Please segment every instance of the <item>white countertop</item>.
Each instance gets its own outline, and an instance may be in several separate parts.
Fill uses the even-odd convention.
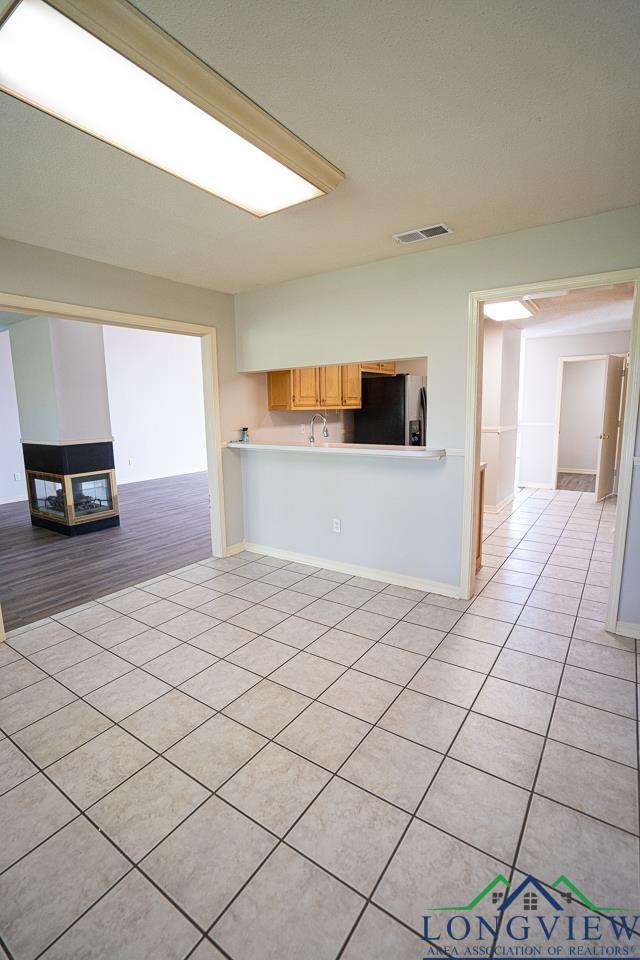
[[[317,442],[312,445],[307,442],[292,442],[286,443],[273,441],[251,442],[230,441],[226,446],[233,449],[273,452],[303,453],[319,455],[335,454],[340,455],[375,457],[383,457],[397,459],[442,460],[446,455],[445,449],[432,449],[424,447],[381,445],[372,445],[341,443]]]

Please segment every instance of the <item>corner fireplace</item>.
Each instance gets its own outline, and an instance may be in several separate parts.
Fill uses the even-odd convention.
[[[50,529],[71,536],[119,525],[118,501],[113,456],[113,445],[109,442],[58,445],[48,444],[23,444],[23,450],[32,524]]]

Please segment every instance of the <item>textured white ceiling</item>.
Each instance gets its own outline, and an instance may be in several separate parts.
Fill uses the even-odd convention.
[[[366,261],[407,254],[428,245],[401,248],[390,239],[391,233],[444,221],[456,234],[430,244],[449,244],[640,203],[640,141],[638,63],[640,7],[635,0],[267,0],[135,0],[138,7],[343,170],[348,179],[329,197],[259,220],[1,94],[2,175],[0,179],[0,235],[158,275],[230,292]]]
[[[539,308],[530,319],[512,323],[524,331],[527,338],[627,331],[631,330],[634,288],[634,283],[623,283],[609,286],[575,290],[558,297],[547,297],[534,300],[534,307]]]

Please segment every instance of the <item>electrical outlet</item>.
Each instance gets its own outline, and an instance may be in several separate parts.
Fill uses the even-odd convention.
[[[332,528],[334,533],[341,533],[341,520],[336,518],[334,518],[332,524]]]
[[[306,433],[306,426],[303,422],[300,426],[301,430],[301,433]]]
[[[128,465],[131,466],[132,466],[133,462],[133,458],[128,458]]]
[[[20,481],[22,478],[22,476],[20,472],[14,472],[14,481]]]

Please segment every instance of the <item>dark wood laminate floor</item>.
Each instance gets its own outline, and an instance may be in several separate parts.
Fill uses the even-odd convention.
[[[568,490],[582,492],[595,492],[595,474],[558,473],[557,478],[557,490]]]
[[[26,502],[0,506],[0,598],[6,629],[14,628],[62,610],[211,556],[208,484],[205,472],[123,485],[119,490],[121,526],[71,538],[31,526]]]

